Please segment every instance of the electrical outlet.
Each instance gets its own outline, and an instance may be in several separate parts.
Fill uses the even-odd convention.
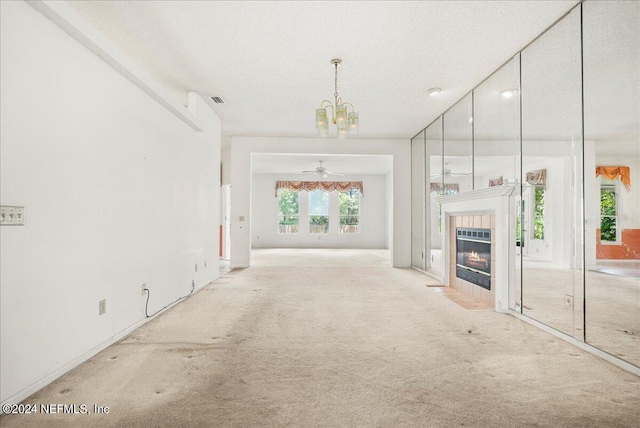
[[[145,295],[146,290],[147,286],[146,283],[143,283],[141,287],[141,294],[144,295]]]
[[[195,272],[199,271],[198,270],[198,265],[196,262],[195,267]]]
[[[99,302],[99,315],[103,315],[106,311],[106,300],[104,299]]]
[[[569,309],[573,309],[573,296],[565,294],[564,303],[564,308]]]
[[[24,207],[18,206],[0,206],[0,225],[24,225]]]

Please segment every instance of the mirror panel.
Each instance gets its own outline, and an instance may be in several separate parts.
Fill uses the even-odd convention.
[[[518,55],[495,72],[476,88],[473,94],[474,110],[474,190],[496,186],[519,184],[520,177],[520,56]],[[514,278],[516,285],[510,289],[510,308],[521,312],[521,217],[517,217],[515,226],[516,230],[512,238],[512,245],[516,252]],[[516,196],[516,213],[521,212],[522,203],[519,196]]]
[[[521,52],[522,154],[522,200],[524,205],[522,260],[522,313],[569,335],[582,335],[582,322],[574,323],[574,308],[580,310],[582,306],[581,296],[582,284],[581,262],[582,246],[582,188],[582,117],[580,35],[580,8],[574,8],[571,13],[557,23]]]
[[[456,191],[461,192],[473,190],[473,165],[472,161],[473,147],[473,119],[472,94],[468,94],[447,111],[443,116],[444,124],[444,170],[441,178],[446,188],[448,184],[457,185],[458,190]]]
[[[425,196],[425,149],[424,130],[411,140],[411,198],[412,202],[411,221],[412,230],[411,253],[411,262],[412,266],[424,270],[424,258],[425,251],[424,228],[425,220],[424,216]]]
[[[427,272],[442,280],[443,266],[443,244],[442,240],[443,234],[444,220],[441,215],[440,204],[435,199],[435,197],[441,195],[445,190],[443,186],[444,182],[443,175],[444,166],[443,159],[443,146],[442,117],[440,117],[426,128],[426,141],[428,165],[429,169],[427,176],[428,180],[427,195],[426,200],[427,204],[426,208],[427,212],[425,228],[427,232],[426,239],[427,254],[426,267]],[[451,191],[450,188],[445,191]]]
[[[602,2],[587,1],[583,5],[584,94],[585,148],[585,188],[586,240],[585,256],[586,342],[640,367],[640,80],[640,51],[638,44],[640,37],[640,3],[620,1]],[[630,177],[630,186],[624,186],[625,174]]]
[[[520,151],[520,108],[519,55],[498,70],[475,89],[473,94],[474,106],[474,189],[488,188],[492,185],[514,184],[519,177]]]

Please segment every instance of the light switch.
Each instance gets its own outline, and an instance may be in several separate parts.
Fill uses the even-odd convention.
[[[0,206],[0,225],[24,225],[24,207],[20,206]]]
[[[245,216],[239,216],[239,220],[240,222],[244,222],[245,220]]]

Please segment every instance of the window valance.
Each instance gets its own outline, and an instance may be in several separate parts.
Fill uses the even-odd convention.
[[[459,191],[459,184],[457,183],[450,183],[444,184],[444,189],[442,183],[430,183],[430,191],[432,192],[434,191],[441,195],[448,194],[458,193]]]
[[[532,185],[540,185],[546,189],[546,169],[541,169],[539,170],[531,171],[526,173],[526,182]]]
[[[500,176],[500,177],[489,179],[489,187],[491,187],[500,186],[504,184],[503,176]]]
[[[359,190],[360,194],[364,197],[363,183],[360,181],[343,181],[339,182],[323,181],[276,181],[276,197],[280,189],[289,189],[296,192],[299,192],[303,190],[310,191],[321,190],[325,192],[337,191],[345,193],[353,189]]]
[[[630,191],[631,182],[630,173],[630,168],[623,166],[596,166],[596,177],[602,175],[606,178],[610,180],[614,180],[619,177],[621,181],[624,185],[627,192]]]

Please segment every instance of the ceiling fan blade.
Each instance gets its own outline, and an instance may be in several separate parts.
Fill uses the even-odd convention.
[[[327,171],[325,171],[327,174],[340,176],[344,176],[345,174],[343,173]]]
[[[317,173],[317,170],[308,170],[306,171],[301,171],[301,173]]]

